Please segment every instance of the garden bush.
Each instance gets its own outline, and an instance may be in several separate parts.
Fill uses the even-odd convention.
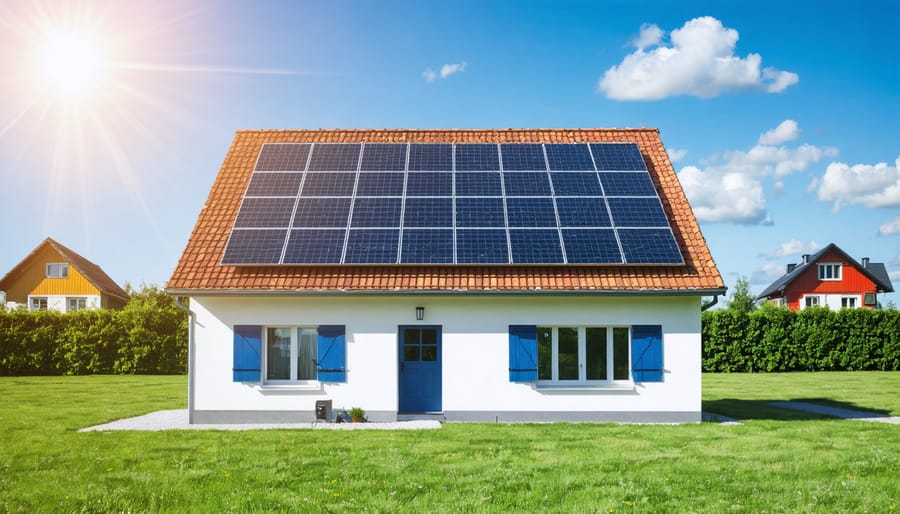
[[[798,311],[767,306],[752,312],[741,312],[731,309],[707,311],[702,314],[703,370],[709,372],[851,371],[871,370],[900,370],[900,310],[842,309],[834,312],[826,308],[811,308]]]

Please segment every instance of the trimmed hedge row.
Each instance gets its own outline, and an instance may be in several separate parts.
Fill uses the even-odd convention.
[[[187,372],[187,318],[176,306],[137,301],[130,303],[122,310],[85,310],[69,313],[18,310],[0,311],[0,376],[40,375],[137,374],[177,374]]]
[[[728,309],[707,311],[702,314],[703,372],[756,372],[864,370],[900,370],[900,310],[844,309],[833,311],[823,308],[813,308],[795,311],[784,308],[765,308],[749,313],[742,313]]]

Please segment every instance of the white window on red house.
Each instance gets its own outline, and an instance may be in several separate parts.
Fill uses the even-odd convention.
[[[809,296],[805,296],[805,307],[812,307],[819,306],[820,304],[820,296],[816,295],[807,295]]]
[[[69,312],[86,309],[86,297],[67,297],[67,312]]]
[[[841,298],[841,304],[842,308],[856,308],[858,305],[858,296],[845,296]]]
[[[839,263],[822,263],[818,265],[818,276],[819,280],[841,280],[841,271],[842,265]]]
[[[32,310],[48,310],[48,299],[45,297],[31,297],[30,308]]]

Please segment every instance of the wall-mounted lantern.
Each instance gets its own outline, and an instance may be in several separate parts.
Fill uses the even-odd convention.
[[[420,321],[424,320],[425,307],[419,306],[415,308],[416,312],[416,320]]]

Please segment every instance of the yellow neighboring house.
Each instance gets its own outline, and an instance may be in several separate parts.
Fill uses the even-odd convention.
[[[48,237],[34,250],[0,280],[0,305],[4,302],[10,309],[26,304],[29,310],[53,310],[67,312],[85,309],[107,308],[120,309],[128,302],[129,295],[98,266],[75,252]]]

